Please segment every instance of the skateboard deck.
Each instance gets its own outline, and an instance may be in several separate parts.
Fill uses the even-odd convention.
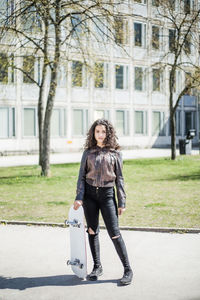
[[[86,237],[84,219],[84,214],[83,207],[81,206],[76,210],[74,210],[73,206],[72,206],[69,211],[68,220],[65,221],[66,224],[69,225],[70,237],[70,260],[67,261],[67,265],[71,265],[72,270],[77,277],[84,279],[87,275],[87,263],[86,242]]]

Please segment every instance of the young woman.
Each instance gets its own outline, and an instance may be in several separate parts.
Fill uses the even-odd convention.
[[[124,182],[122,172],[122,160],[116,138],[115,131],[110,122],[104,119],[99,119],[93,123],[88,133],[85,146],[85,150],[82,157],[77,185],[77,192],[74,204],[74,209],[78,209],[80,205],[83,205],[87,225],[89,242],[94,264],[93,270],[88,276],[88,280],[97,280],[99,276],[103,274],[103,271],[100,259],[99,232],[99,212],[100,210],[109,235],[116,249],[118,255],[124,267],[124,274],[120,281],[120,285],[127,285],[131,283],[133,274],[129,261],[125,244],[120,232],[118,222],[118,215],[120,215],[124,212],[126,197],[124,189]],[[115,194],[114,187],[116,184],[118,207],[115,198]]]

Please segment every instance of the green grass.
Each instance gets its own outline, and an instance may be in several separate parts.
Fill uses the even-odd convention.
[[[131,226],[151,226],[174,227],[200,227],[200,156],[180,156],[175,162],[165,158],[157,159],[146,159],[128,160],[124,162],[124,169],[125,187],[127,195],[127,208],[124,214],[120,218],[120,225]],[[40,168],[35,166],[0,168],[0,220],[24,220],[33,221],[62,222],[67,218],[68,211],[74,200],[75,196],[76,184],[79,168],[79,164],[65,164],[61,165],[51,165],[52,178],[40,177]]]

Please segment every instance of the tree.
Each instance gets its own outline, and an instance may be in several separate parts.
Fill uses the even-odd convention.
[[[192,6],[191,1],[182,1],[178,0],[177,2],[169,0],[158,0],[154,1],[157,8],[157,16],[162,20],[164,25],[168,27],[168,44],[166,48],[168,48],[160,59],[155,65],[159,65],[162,69],[169,68],[169,106],[170,118],[171,140],[171,159],[176,160],[176,127],[175,116],[177,107],[183,95],[190,93],[192,89],[197,88],[200,83],[199,52],[199,19],[200,11],[197,2]],[[174,93],[176,86],[176,78],[177,70],[179,70],[185,74],[185,81],[177,94]]]
[[[8,47],[15,57],[15,62],[12,67],[22,72],[25,82],[31,82],[37,85],[39,90],[38,103],[39,152],[39,163],[41,167],[41,175],[46,176],[50,176],[50,165],[49,161],[50,151],[50,130],[51,118],[55,97],[58,82],[59,70],[60,65],[71,59],[73,52],[82,59],[87,67],[92,70],[93,63],[91,58],[95,56],[95,51],[92,46],[92,41],[102,44],[106,44],[109,42],[120,44],[124,42],[118,38],[122,36],[123,29],[119,21],[123,14],[119,13],[120,4],[127,5],[126,1],[94,0],[85,1],[69,0],[10,0],[8,1],[1,1],[1,15],[0,13],[1,42],[2,48],[6,54]],[[34,61],[37,57],[41,65],[40,79],[35,80],[33,71]],[[94,68],[96,73],[98,66],[101,73],[102,66],[96,64]],[[96,84],[101,84],[102,79],[101,75]],[[79,78],[73,78],[74,82],[78,83]],[[115,24],[119,24],[117,28]],[[21,62],[23,58],[23,66]]]

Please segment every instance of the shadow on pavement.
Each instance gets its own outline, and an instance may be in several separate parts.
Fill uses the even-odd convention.
[[[59,276],[38,277],[16,277],[18,278],[4,277],[0,276],[0,289],[13,289],[24,290],[29,288],[47,286],[72,286],[89,284],[110,283],[116,283],[117,285],[118,280],[114,279],[107,280],[89,281],[80,279],[74,275],[57,275]]]

